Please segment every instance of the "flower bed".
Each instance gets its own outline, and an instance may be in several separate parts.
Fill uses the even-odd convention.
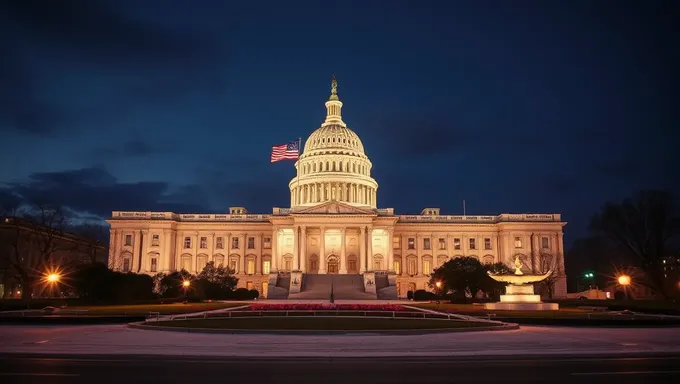
[[[334,304],[328,303],[326,304],[254,304],[250,306],[250,310],[255,311],[322,311],[326,310],[335,311],[403,311],[407,309],[400,305],[384,304]]]

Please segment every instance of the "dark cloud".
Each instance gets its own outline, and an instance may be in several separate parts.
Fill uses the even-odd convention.
[[[11,130],[34,134],[54,133],[62,128],[74,129],[78,120],[84,118],[119,117],[127,110],[134,109],[140,100],[163,100],[185,94],[191,88],[219,85],[219,81],[208,68],[217,68],[220,55],[212,35],[184,30],[180,33],[128,16],[120,10],[124,8],[120,3],[89,0],[74,0],[63,2],[24,0],[0,2],[0,34],[13,37],[0,40],[0,130]],[[72,73],[76,71],[106,80],[119,79],[108,92],[116,94],[116,103],[99,103],[93,111],[82,105],[70,107],[60,100],[46,96],[44,84],[63,73]],[[68,93],[71,89],[63,89],[56,93]]]
[[[77,170],[58,172],[34,173],[25,181],[6,184],[0,191],[0,197],[9,198],[20,198],[27,201],[57,204],[78,213],[81,218],[91,219],[95,217],[108,218],[113,210],[148,211],[199,212],[209,212],[204,199],[197,193],[202,188],[194,187],[186,187],[195,193],[191,195],[183,194],[176,194],[173,187],[169,183],[159,182],[149,182],[121,183],[104,168],[85,168]]]
[[[375,147],[384,150],[388,150],[394,157],[415,159],[430,157],[449,152],[458,148],[469,147],[477,142],[480,137],[474,131],[456,125],[454,120],[435,116],[409,117],[404,116],[400,118],[383,120],[369,123],[371,130],[365,134],[380,141],[380,145]]]
[[[164,142],[140,140],[131,140],[126,142],[105,147],[96,148],[88,152],[86,156],[90,159],[96,159],[98,160],[104,157],[114,158],[119,157],[130,157],[139,158],[162,154],[177,154],[180,150],[176,144],[169,142]]]

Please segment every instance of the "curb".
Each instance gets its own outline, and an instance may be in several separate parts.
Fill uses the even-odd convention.
[[[127,324],[128,327],[143,330],[188,333],[227,334],[279,335],[365,335],[369,334],[378,335],[417,335],[447,333],[459,333],[519,330],[519,324],[507,323],[503,325],[484,327],[452,328],[448,329],[380,330],[258,330],[236,329],[193,328],[159,326],[151,325],[147,325],[143,322],[136,322]]]

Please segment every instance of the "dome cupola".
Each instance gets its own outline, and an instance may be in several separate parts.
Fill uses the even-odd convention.
[[[365,154],[363,145],[358,135],[347,126],[342,119],[341,113],[343,104],[339,99],[337,92],[337,81],[334,75],[331,84],[331,95],[325,104],[327,112],[325,120],[320,127],[313,132],[305,142],[304,151],[296,163],[297,175],[289,184],[291,192],[291,208],[299,207],[304,208],[333,200],[364,208],[376,208],[376,193],[378,185],[370,175],[372,164]]]

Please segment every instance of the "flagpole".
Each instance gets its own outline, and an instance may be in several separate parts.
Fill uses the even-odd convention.
[[[463,202],[463,215],[466,216],[466,203],[464,199]]]
[[[296,187],[297,193],[296,200],[296,205],[300,203],[297,202],[300,201],[300,195],[299,197],[300,192],[299,187],[299,179],[300,171],[299,166],[296,170],[297,173],[296,178]],[[301,138],[299,138],[298,143],[298,158],[297,162],[299,163],[301,148]]]

